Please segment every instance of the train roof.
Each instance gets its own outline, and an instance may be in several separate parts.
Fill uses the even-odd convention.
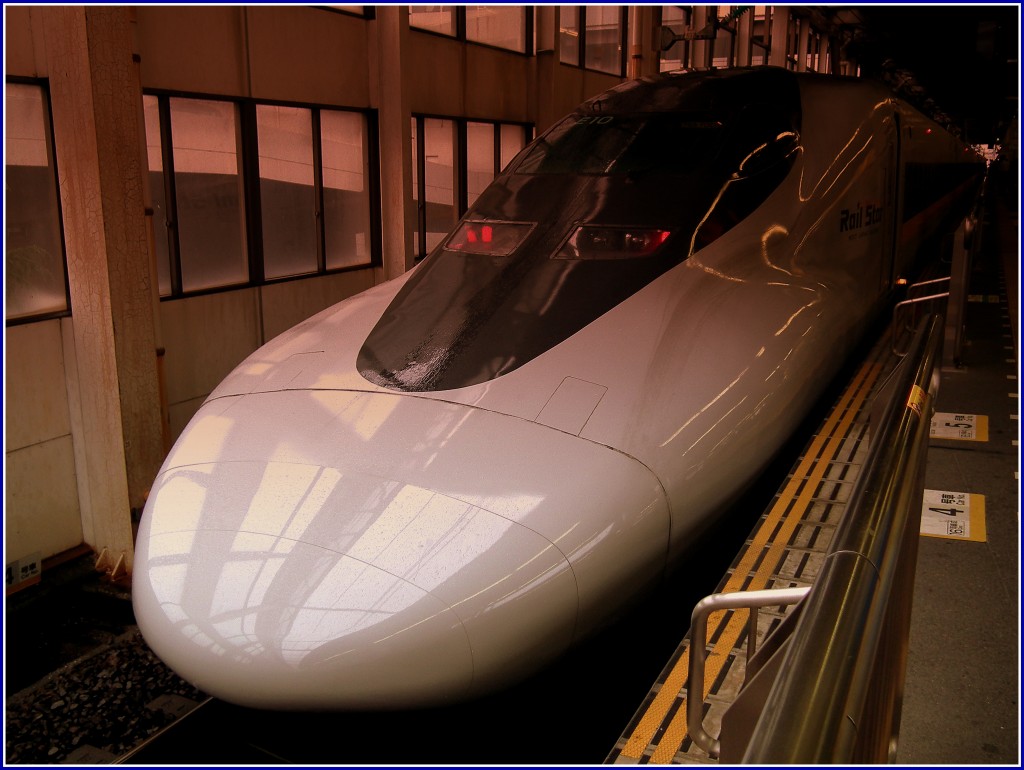
[[[577,111],[586,113],[601,112],[609,113],[719,111],[729,112],[739,107],[756,103],[799,103],[796,74],[779,67],[764,66],[747,68],[719,70],[678,70],[622,83],[582,103]]]
[[[813,81],[843,88],[870,92],[876,96],[890,93],[883,85],[865,79],[812,73],[797,73],[773,65],[715,70],[676,70],[622,83],[582,103],[575,112],[630,113],[643,112],[704,111],[728,114],[751,105],[764,104],[792,111],[799,111],[801,81]]]

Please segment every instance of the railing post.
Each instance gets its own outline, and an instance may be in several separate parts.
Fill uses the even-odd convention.
[[[748,627],[748,635],[756,632],[756,615],[759,608],[768,606],[796,604],[808,594],[809,586],[783,589],[769,589],[712,594],[699,601],[691,614],[691,635],[686,707],[688,732],[693,740],[713,758],[717,758],[720,751],[720,741],[705,731],[703,724],[704,677],[706,654],[707,617],[713,612],[734,609],[746,609],[751,611],[751,621]],[[748,663],[753,654],[755,646],[748,640]]]
[[[947,303],[943,361],[942,368],[953,369],[960,368],[965,306],[966,305],[970,264],[970,255],[967,247],[969,219],[965,219],[955,233],[952,250],[952,260],[950,278],[949,297]]]

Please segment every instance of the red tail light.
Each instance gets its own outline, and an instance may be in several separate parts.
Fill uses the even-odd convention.
[[[449,238],[445,246],[447,250],[465,253],[495,256],[508,256],[524,241],[534,227],[531,223],[466,221],[461,224]]]
[[[613,260],[643,258],[653,255],[670,236],[670,231],[661,229],[583,226],[576,229],[559,251],[555,255],[555,259],[584,260]]]

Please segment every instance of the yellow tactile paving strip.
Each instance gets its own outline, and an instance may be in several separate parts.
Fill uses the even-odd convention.
[[[882,363],[872,359],[863,365],[837,403],[768,511],[764,514],[718,591],[725,592],[810,584],[826,551],[860,461],[857,455],[867,431],[864,407],[882,372]],[[688,739],[686,712],[689,634],[607,760],[619,764],[709,763],[714,761]],[[702,698],[712,706],[706,708],[705,723],[710,734],[717,734],[721,716],[742,683],[748,610],[713,612],[708,621],[707,637],[712,648],[707,657]],[[767,635],[781,619],[780,613],[759,612],[758,636]]]

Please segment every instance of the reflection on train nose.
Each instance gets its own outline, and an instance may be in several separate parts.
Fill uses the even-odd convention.
[[[228,558],[206,561],[207,571],[164,552],[175,536],[161,535],[149,538],[141,558],[148,563],[147,580],[136,585],[134,600],[139,627],[158,655],[182,676],[209,694],[247,706],[310,709],[340,706],[367,707],[397,700],[412,704],[434,697],[433,692],[466,693],[473,679],[471,654],[463,624],[443,602],[400,578],[358,560],[315,546],[254,535],[210,531],[190,533],[195,553],[224,554]]]
[[[576,607],[575,583],[564,557],[543,537],[505,518],[428,489],[362,474],[294,464],[229,462],[231,484],[218,484],[222,463],[180,467],[164,473],[154,490],[138,540],[134,596],[138,625],[156,653],[178,673],[207,693],[244,705],[302,709],[418,705],[462,699],[501,675],[511,657],[529,654],[540,640],[559,649],[568,644]],[[505,635],[511,603],[546,608]]]

